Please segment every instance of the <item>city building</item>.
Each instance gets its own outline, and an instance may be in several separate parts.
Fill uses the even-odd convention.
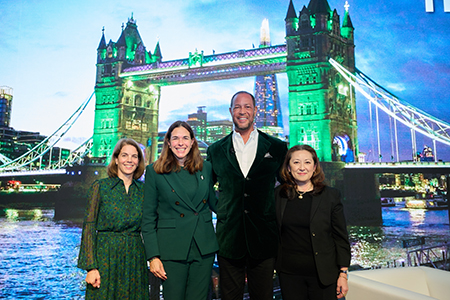
[[[213,120],[215,121],[211,121],[207,122],[207,134],[206,141],[209,145],[223,138],[229,134],[233,131],[233,122],[229,120]]]
[[[9,87],[5,86],[1,86],[3,87],[0,87],[0,128],[5,127],[10,127],[11,113],[13,94],[13,89]]]
[[[194,132],[195,136],[198,140],[206,141],[207,139],[207,129],[206,131],[207,123],[207,113],[205,109],[207,107],[203,106],[198,106],[198,109],[196,113],[193,113],[188,115],[188,119],[186,122],[190,125]]]
[[[282,115],[277,83],[276,76],[275,74],[268,74],[266,75],[260,75],[256,76],[254,92],[255,100],[257,108],[257,112],[255,118],[256,127],[260,130],[272,136],[284,138],[284,133]],[[260,33],[260,48],[271,46],[268,20],[264,19],[261,26]]]
[[[233,128],[233,123],[229,120],[218,120],[208,121],[207,118],[206,106],[199,106],[197,112],[188,115],[188,119],[186,122],[191,126],[198,141],[202,141],[209,145],[219,140],[227,135],[232,132]]]

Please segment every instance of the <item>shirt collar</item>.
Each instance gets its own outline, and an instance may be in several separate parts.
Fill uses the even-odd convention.
[[[235,130],[233,130],[233,139],[236,143],[239,140],[243,142],[243,139],[240,133]],[[249,140],[247,142],[253,139],[257,139],[258,137],[258,131],[256,127],[254,127],[254,128],[250,134]]]
[[[119,184],[123,184],[123,180],[118,177],[110,177],[112,181],[111,188],[112,189],[113,189]],[[130,186],[134,185],[139,189],[140,186],[137,183],[136,179],[133,179],[131,184]]]

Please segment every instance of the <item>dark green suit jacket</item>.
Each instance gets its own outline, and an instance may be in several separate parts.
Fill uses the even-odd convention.
[[[278,232],[276,223],[274,189],[279,169],[283,162],[287,151],[287,144],[258,130],[259,134],[256,157],[246,178],[242,173],[233,148],[232,134],[213,144],[208,149],[208,160],[212,163],[214,180],[219,181],[219,198],[217,208],[217,219],[216,232],[219,245],[219,255],[232,259],[238,259],[243,257],[247,254],[256,259],[265,259],[277,256]]]
[[[162,260],[186,260],[193,238],[195,240],[202,255],[213,253],[219,250],[212,222],[212,216],[210,208],[214,208],[217,200],[215,196],[211,174],[211,166],[210,162],[204,162],[203,170],[191,175],[197,177],[198,186],[193,199],[189,199],[185,191],[191,187],[180,181],[176,175],[172,172],[168,174],[157,174],[154,170],[152,165],[147,166],[146,170],[144,190],[144,200],[142,226],[142,231],[147,259],[157,256]]]

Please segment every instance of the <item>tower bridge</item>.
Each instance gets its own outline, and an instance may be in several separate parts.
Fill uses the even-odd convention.
[[[185,58],[163,61],[159,41],[153,53],[146,49],[137,29],[137,25],[133,17],[129,19],[117,42],[106,43],[104,30],[97,50],[94,135],[91,142],[74,156],[78,159],[86,155],[101,159],[109,158],[116,143],[121,137],[131,137],[144,146],[147,162],[155,161],[157,154],[157,143],[161,87],[179,84],[184,84],[279,73],[287,73],[289,87],[289,145],[308,144],[315,148],[331,182],[342,189],[346,208],[358,213],[351,213],[349,217],[358,216],[359,220],[354,220],[353,224],[363,220],[373,224],[381,221],[379,190],[375,176],[380,173],[395,171],[435,172],[443,174],[450,174],[449,165],[436,163],[429,168],[424,164],[417,163],[412,165],[354,164],[360,150],[357,135],[356,100],[356,90],[387,114],[411,128],[412,132],[421,132],[438,141],[449,141],[450,125],[426,114],[406,103],[402,102],[357,70],[355,63],[354,29],[347,4],[342,23],[336,9],[331,10],[327,0],[312,0],[298,12],[294,9],[294,2],[290,0],[285,20],[286,34],[286,45],[262,45],[258,48],[247,49],[209,55],[197,50]],[[0,174],[20,170],[31,160],[39,159],[39,152],[49,151],[53,145],[48,143],[28,154],[20,161],[10,162],[0,156]],[[66,132],[61,132],[56,136],[62,136]]]

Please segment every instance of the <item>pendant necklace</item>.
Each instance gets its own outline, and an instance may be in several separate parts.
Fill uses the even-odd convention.
[[[303,195],[308,192],[313,190],[313,186],[305,189],[305,191],[299,191],[299,189],[297,185],[296,191],[298,195],[299,200],[300,199],[303,199]]]
[[[303,199],[303,195],[307,192],[306,191],[302,192],[298,191],[297,190],[298,196],[299,199]]]

